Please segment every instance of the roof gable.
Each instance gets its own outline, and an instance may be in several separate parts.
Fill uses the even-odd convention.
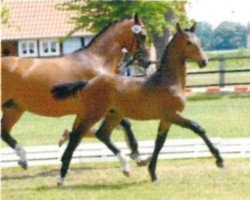
[[[5,25],[2,26],[2,40],[15,40],[20,39],[43,38],[56,38],[65,36],[68,33],[75,28],[74,24],[69,23],[70,18],[75,14],[68,11],[64,11],[56,9],[57,3],[63,1],[51,0],[26,0],[22,1],[18,0],[5,0],[5,4],[9,10],[9,19],[11,26]],[[91,33],[83,30],[77,32],[72,35],[77,36],[90,35]]]

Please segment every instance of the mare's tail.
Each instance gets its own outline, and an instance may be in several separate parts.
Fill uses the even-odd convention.
[[[58,100],[62,100],[68,98],[68,97],[76,95],[78,91],[82,90],[86,85],[87,85],[88,81],[80,80],[81,81],[70,82],[62,84],[57,85],[52,88],[51,92],[53,97]]]

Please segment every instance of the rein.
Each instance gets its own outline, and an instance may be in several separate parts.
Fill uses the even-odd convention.
[[[129,50],[130,53],[136,41],[136,49],[137,49],[134,55],[131,56],[133,57],[129,60],[128,61],[125,65],[122,65],[122,61],[118,66],[120,68],[124,67],[126,68],[130,65],[134,63],[134,61],[142,59],[144,59],[145,55],[144,51],[148,49],[145,49],[141,48],[140,45],[140,35],[139,35],[143,27],[139,26],[140,25],[136,25],[132,27],[132,31],[135,38],[135,40],[133,40],[133,42]],[[152,62],[149,62],[149,66],[151,63]]]

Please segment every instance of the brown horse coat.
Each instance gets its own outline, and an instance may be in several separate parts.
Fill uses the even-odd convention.
[[[120,151],[110,140],[108,136],[121,120],[122,118],[127,117],[139,120],[159,119],[160,121],[156,143],[152,158],[149,166],[149,170],[152,181],[156,181],[157,177],[155,172],[158,155],[165,141],[167,133],[172,123],[182,127],[191,129],[201,137],[207,145],[209,149],[216,159],[216,163],[219,167],[223,167],[223,161],[217,149],[213,145],[207,137],[204,130],[201,126],[194,122],[181,116],[180,112],[183,111],[185,104],[185,95],[184,91],[186,82],[186,69],[185,60],[190,59],[197,62],[201,68],[207,66],[207,58],[200,46],[194,33],[195,25],[190,29],[183,31],[177,23],[177,32],[167,47],[162,57],[160,67],[156,73],[150,77],[146,78],[126,78],[111,74],[102,74],[88,81],[80,81],[76,83],[70,83],[63,85],[55,86],[52,91],[55,98],[60,99],[67,99],[67,96],[75,95],[70,99],[80,99],[82,106],[82,112],[79,118],[67,148],[62,158],[61,179],[65,177],[70,160],[77,143],[80,139],[94,123],[104,116],[108,115],[100,129],[96,133],[97,138],[104,142],[108,146],[112,152],[118,156],[123,167],[123,171],[129,173],[128,168],[121,157]],[[112,113],[108,113],[109,109],[114,111]],[[87,102],[86,99],[92,99]],[[65,92],[64,96],[61,94]],[[95,112],[90,111],[95,110]]]

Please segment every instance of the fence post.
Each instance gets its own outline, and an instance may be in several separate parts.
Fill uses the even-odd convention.
[[[223,55],[219,60],[220,61],[219,68],[220,73],[219,74],[219,83],[220,87],[224,87],[225,85],[225,59]]]

